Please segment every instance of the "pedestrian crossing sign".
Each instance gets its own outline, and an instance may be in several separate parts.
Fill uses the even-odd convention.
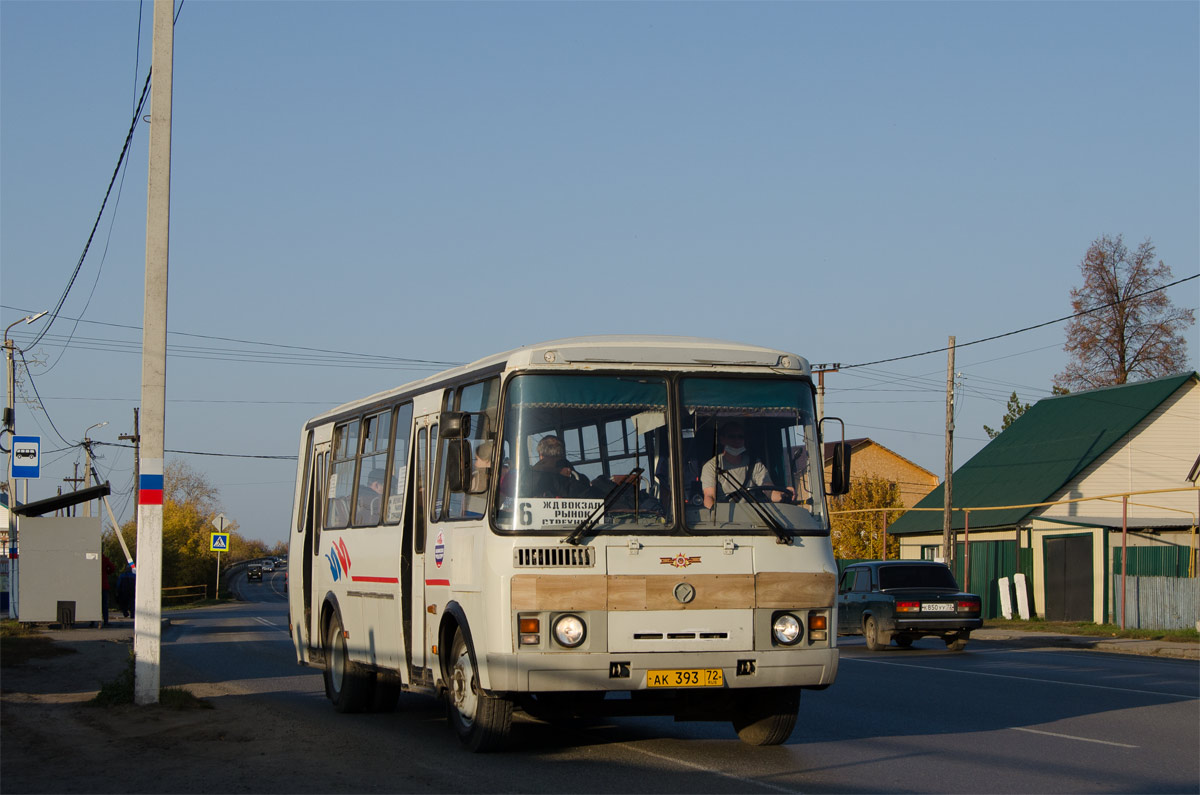
[[[214,532],[210,534],[210,550],[221,552],[228,551],[229,537],[229,533],[220,533]]]

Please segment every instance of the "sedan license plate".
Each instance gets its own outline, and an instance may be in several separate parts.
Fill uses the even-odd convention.
[[[714,669],[679,669],[651,670],[647,671],[647,686],[652,688],[661,687],[723,687],[723,670],[719,668]]]
[[[950,602],[926,602],[922,604],[922,612],[954,612],[956,608],[954,603]]]

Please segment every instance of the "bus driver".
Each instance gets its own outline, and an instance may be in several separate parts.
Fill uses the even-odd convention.
[[[752,460],[746,447],[744,426],[738,422],[727,422],[721,426],[717,437],[722,449],[704,465],[701,474],[701,482],[705,508],[713,508],[720,494],[723,501],[728,501],[726,494],[736,491],[724,474],[718,483],[717,470],[719,465],[721,472],[725,473],[744,488],[773,486],[767,469],[761,461]],[[780,502],[791,489],[785,491],[769,490],[771,502]],[[752,471],[747,476],[747,467]]]

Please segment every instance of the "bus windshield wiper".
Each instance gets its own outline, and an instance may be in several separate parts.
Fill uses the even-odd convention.
[[[781,526],[777,520],[768,512],[762,502],[757,498],[726,470],[722,470],[719,474],[723,476],[727,484],[732,487],[735,493],[742,498],[773,531],[781,544],[786,544],[792,543],[793,535]]]
[[[600,504],[583,520],[579,524],[570,536],[563,540],[564,543],[578,545],[583,535],[591,531],[616,500],[624,493],[631,483],[639,482],[644,470],[636,466],[625,478],[622,483],[615,485],[608,493]]]

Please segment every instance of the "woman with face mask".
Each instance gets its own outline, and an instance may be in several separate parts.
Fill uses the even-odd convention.
[[[729,477],[745,488],[773,486],[768,472],[762,461],[752,461],[746,447],[745,427],[739,422],[731,421],[721,425],[717,438],[720,449],[717,454],[704,465],[701,474],[701,482],[705,508],[712,508],[718,500],[729,501],[729,495],[736,491],[729,481]],[[786,491],[769,491],[771,502],[779,502],[785,497]],[[722,474],[718,479],[718,469]]]

